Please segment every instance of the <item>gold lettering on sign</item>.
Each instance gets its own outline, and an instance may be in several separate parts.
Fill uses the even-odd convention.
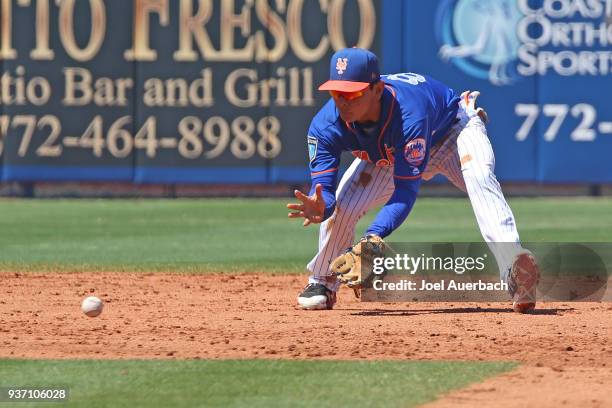
[[[14,82],[15,94],[15,101],[16,105],[24,105],[26,104],[24,76],[25,76],[25,68],[22,66],[18,66],[15,71],[17,77]]]
[[[66,106],[83,106],[93,102],[96,106],[127,106],[129,101],[128,96],[129,91],[133,88],[134,83],[132,78],[120,78],[114,79],[106,77],[101,77],[94,80],[90,71],[84,68],[74,67],[63,68],[65,83],[64,97],[61,102]]]
[[[12,0],[1,0],[0,19],[0,36],[2,37],[0,43],[0,60],[5,59],[15,59],[17,56],[17,52],[12,46]]]
[[[312,94],[313,82],[312,68],[306,68],[300,71],[298,67],[287,68],[279,66],[276,70],[276,77],[272,77],[260,79],[256,70],[243,68],[234,70],[227,76],[224,86],[225,98],[233,105],[241,108],[279,106],[314,106],[314,99]],[[299,95],[302,89],[303,94]]]
[[[289,78],[289,105],[294,106],[300,106],[299,85],[299,68],[293,67],[288,70]]]
[[[170,27],[170,5],[178,9],[178,28],[173,24],[169,29],[178,29],[178,41],[172,57],[177,61],[246,62],[280,62],[289,52],[304,63],[315,63],[325,58],[330,49],[338,49],[348,46],[371,47],[376,33],[376,12],[373,0],[321,0],[308,2],[308,17],[304,16],[306,0],[132,0],[134,9],[132,40],[131,47],[122,53],[126,61],[156,61],[159,52],[151,44],[151,21],[159,21],[159,26]],[[28,52],[31,60],[54,60],[56,45],[51,44],[50,19],[52,5],[59,7],[58,31],[62,46],[70,57],[79,62],[89,61],[96,57],[104,43],[106,34],[107,12],[105,7],[109,0],[81,0],[78,4],[90,5],[91,27],[86,46],[82,48],[83,41],[77,41],[75,30],[75,16],[77,0],[0,0],[0,60],[16,59],[19,55],[13,44],[13,6],[35,8],[33,48]],[[359,14],[359,33],[356,43],[347,44],[343,26],[352,22],[344,21],[345,9],[356,7]],[[277,80],[262,83],[259,98],[263,98],[263,103],[279,103],[283,100],[270,96],[286,85],[289,92],[287,101],[290,105],[291,84]],[[182,97],[171,103],[178,103],[186,98]],[[210,20],[219,15],[219,22]],[[212,34],[212,27],[219,31]],[[318,24],[312,24],[312,19],[316,20]],[[311,25],[305,28],[302,23]],[[210,39],[219,39],[218,43]],[[315,33],[322,26],[326,27]]]
[[[302,102],[303,106],[315,106],[315,101],[312,90],[313,90],[313,82],[314,84],[312,68],[302,68],[303,84],[303,97]]]
[[[256,13],[259,19],[262,24],[274,38],[275,46],[271,49],[266,48],[265,33],[258,31],[255,35],[255,61],[260,62],[277,62],[284,56],[288,47],[288,43],[284,23],[280,16],[272,11],[268,4],[267,0],[257,0],[256,5]],[[276,5],[277,9],[283,8],[284,4],[284,0],[277,0]]]
[[[91,85],[92,77],[89,71],[83,68],[64,68],[65,88],[63,104],[67,106],[82,106],[87,104],[91,101],[92,95]]]
[[[183,78],[171,78],[164,80],[157,78],[149,78],[144,83],[144,88],[143,101],[145,106],[156,107],[185,107],[189,106],[202,107],[214,106],[214,101],[212,91],[213,82],[212,69],[207,68],[201,71],[201,76],[190,83]]]
[[[49,12],[49,0],[36,0],[36,23],[35,27],[36,37],[36,48],[30,52],[30,58],[37,60],[52,60],[54,57],[54,52],[49,47],[49,19],[50,21]]]
[[[252,59],[254,42],[250,36],[251,28],[251,13],[248,5],[249,1],[244,4],[239,15],[234,13],[235,4],[235,0],[224,0],[221,4],[221,51],[218,55],[220,60],[229,61],[247,61]],[[240,33],[245,37],[249,37],[244,48],[240,49],[234,48],[235,40],[234,34],[235,28],[240,28]]]
[[[373,3],[369,0],[358,0],[358,4],[360,13],[360,32],[357,44],[350,44],[360,48],[369,48],[372,44],[375,35],[376,25],[376,15]],[[335,50],[347,47],[343,32],[343,11],[346,0],[334,0],[329,8],[328,19],[328,32],[332,46]]]
[[[134,7],[133,40],[132,48],[124,52],[124,58],[129,61],[137,60],[138,61],[153,61],[157,59],[157,52],[149,47],[149,43],[150,31],[149,14],[156,12],[159,16],[161,26],[167,26],[169,22],[168,0],[135,0]]]
[[[305,62],[314,62],[319,60],[324,57],[329,45],[329,41],[326,35],[323,35],[318,45],[314,48],[309,48],[306,44],[303,37],[301,19],[303,7],[303,0],[292,0],[289,5],[287,13],[287,23],[289,42],[293,51],[298,58]],[[324,6],[328,1],[320,0],[321,11],[325,11]]]
[[[78,61],[89,61],[96,55],[103,43],[106,31],[106,15],[105,6],[103,0],[89,0],[92,21],[89,42],[87,46],[83,49],[79,48],[76,41],[74,33],[74,12],[75,0],[63,0],[60,4],[59,21],[60,37],[63,45],[69,56]]]
[[[211,16],[213,10],[211,0],[199,0],[199,7],[196,15],[193,15],[192,0],[181,0],[179,7],[179,49],[175,52],[173,56],[176,61],[197,61],[198,55],[193,48],[192,40],[195,40],[201,52],[206,55],[214,55],[217,51],[214,49],[208,34],[204,28]]]
[[[234,71],[227,76],[225,83],[225,96],[232,105],[245,108],[255,106],[257,102],[257,89],[252,86],[246,86],[246,97],[239,97],[236,92],[236,84],[240,78],[246,77],[251,83],[257,81],[257,71],[248,69],[242,68]]]
[[[26,90],[26,95],[28,99],[32,104],[37,106],[41,106],[45,104],[49,101],[51,94],[51,85],[45,78],[36,76],[32,78],[28,83]],[[38,88],[39,92],[36,92]]]
[[[214,105],[213,92],[213,77],[211,68],[207,68],[201,71],[201,77],[194,81],[192,83],[189,88],[189,98],[192,105],[198,107],[205,107]]]
[[[26,72],[24,67],[20,65],[15,68],[15,75],[11,75],[11,73],[7,71],[0,76],[0,104],[7,106],[12,105],[24,106],[30,103],[36,106],[41,106],[49,101],[51,94],[51,86],[45,78],[36,76],[30,79],[26,79]]]
[[[4,72],[0,77],[0,102],[3,105],[10,105],[15,102],[15,98],[12,93],[12,82],[13,80],[8,72]]]
[[[194,16],[191,0],[181,0],[180,7],[180,19],[179,50],[174,53],[174,59],[178,61],[195,61],[199,57],[193,48],[194,39],[203,58],[208,61],[247,61],[252,60],[254,49],[254,42],[251,36],[251,14],[252,0],[247,0],[243,6],[239,14],[235,14],[235,0],[225,0],[221,2],[220,43],[220,50],[215,50],[204,27],[210,19],[212,12],[212,0],[199,0],[199,11]],[[240,29],[241,36],[249,38],[243,48],[236,48],[235,43],[235,28]]]

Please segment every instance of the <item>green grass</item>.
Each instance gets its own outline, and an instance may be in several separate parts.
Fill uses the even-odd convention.
[[[200,272],[250,270],[280,272],[301,272],[316,248],[318,231],[316,227],[303,228],[298,221],[286,219],[285,200],[227,199],[178,200],[0,200],[0,269],[7,271],[72,271],[105,270]],[[512,199],[510,203],[516,216],[522,240],[542,242],[612,242],[612,199],[549,198],[543,199]],[[407,221],[391,237],[394,242],[435,241],[469,242],[482,240],[468,199],[419,199]],[[361,235],[376,213],[372,211],[358,224],[357,233]]]
[[[81,407],[150,407],[154,406],[191,407],[272,407],[281,406],[304,407],[411,407],[433,400],[443,392],[458,388],[514,368],[515,363],[427,362],[378,361],[374,362],[319,361],[247,360],[209,361],[205,360],[167,361],[70,361],[0,360],[0,386],[41,386],[62,385],[70,388],[70,397],[67,406]],[[24,403],[10,404],[0,403],[2,407],[24,407],[33,405]],[[59,406],[46,403],[37,406]]]
[[[285,200],[203,199],[195,200],[0,200],[0,270],[57,272],[106,270],[199,272],[218,271],[244,271],[301,272],[316,249],[318,227],[302,228],[301,223],[286,218]],[[71,388],[70,406],[96,407],[207,406],[313,406],[317,407],[338,406],[415,406],[435,399],[443,393],[512,369],[515,363],[382,361],[362,362],[251,360],[232,361],[178,360],[154,361],[102,361],[0,360],[0,386],[28,386],[65,385]],[[612,242],[612,199],[573,198],[569,199],[515,199],[511,202],[523,241],[550,242]],[[391,236],[394,242],[458,241],[463,242],[482,241],[468,199],[420,199],[408,220]],[[374,210],[357,226],[357,234],[361,234],[375,215]],[[26,407],[30,405],[0,403],[4,406]]]

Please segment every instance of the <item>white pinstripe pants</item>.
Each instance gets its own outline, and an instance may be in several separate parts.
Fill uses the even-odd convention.
[[[500,270],[500,278],[507,282],[508,273],[517,252],[521,250],[518,233],[512,212],[504,197],[500,186],[494,174],[495,159],[485,126],[478,116],[469,119],[462,111],[458,116],[460,121],[451,128],[444,142],[431,150],[429,162],[423,176],[424,180],[428,180],[437,174],[442,174],[453,184],[468,195],[482,235],[495,256]],[[393,167],[377,167],[373,164],[356,158],[340,181],[336,193],[336,209],[332,216],[320,225],[318,252],[306,267],[311,273],[308,283],[322,283],[334,291],[338,289],[336,278],[330,275],[329,265],[332,260],[353,244],[356,224],[363,215],[370,209],[386,203],[394,191]],[[496,245],[499,242],[516,244]]]

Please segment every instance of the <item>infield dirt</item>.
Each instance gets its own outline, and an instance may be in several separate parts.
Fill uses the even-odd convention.
[[[5,272],[0,275],[0,358],[65,358],[126,359],[130,358],[201,359],[258,358],[291,359],[448,360],[519,361],[521,365],[513,371],[448,395],[430,406],[485,406],[494,400],[496,406],[530,406],[612,406],[612,303],[540,303],[535,314],[521,315],[511,312],[509,303],[361,303],[347,290],[340,291],[338,304],[333,311],[301,311],[296,306],[296,297],[306,280],[302,275],[272,276],[268,274],[210,275],[107,273],[18,274]],[[80,311],[80,303],[85,296],[99,296],[105,303],[104,313],[96,318],[89,318]]]

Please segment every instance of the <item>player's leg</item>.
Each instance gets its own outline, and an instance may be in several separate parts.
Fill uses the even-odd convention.
[[[355,227],[360,218],[370,209],[388,199],[393,191],[392,167],[377,167],[371,163],[356,159],[344,174],[338,186],[336,194],[336,209],[332,216],[320,225],[318,252],[306,267],[310,271],[309,284],[298,297],[298,302],[304,309],[323,309],[332,307],[339,284],[335,276],[331,275],[329,268],[331,261],[352,245],[355,238]]]
[[[467,192],[482,235],[495,256],[500,272],[500,278],[509,284],[515,301],[515,310],[522,311],[535,307],[535,281],[537,281],[537,265],[532,255],[521,247],[515,219],[494,173],[495,160],[492,148],[484,125],[478,116],[470,119],[465,118],[450,131],[448,139],[439,153],[444,158],[441,172],[457,187]]]
[[[474,212],[482,235],[486,242],[503,243],[499,245],[489,245],[495,254],[500,267],[501,278],[507,280],[509,271],[515,255],[520,249],[520,240],[514,216],[504,196],[499,183],[494,173],[495,161],[494,154],[483,123],[479,118],[472,118],[460,131],[457,136],[457,153],[448,156],[451,177],[457,178],[459,169]]]

